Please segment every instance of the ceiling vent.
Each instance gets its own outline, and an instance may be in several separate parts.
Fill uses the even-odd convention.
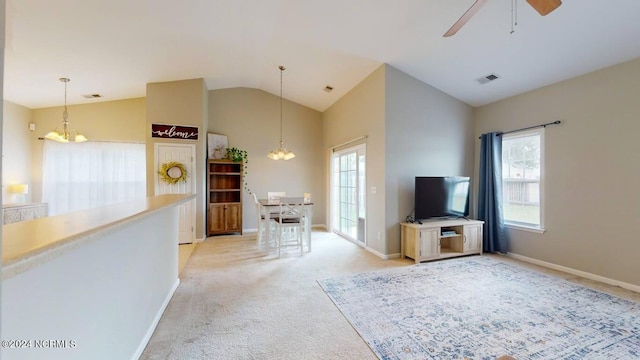
[[[330,92],[334,89],[332,88],[334,87],[327,85],[323,90],[329,93]]]
[[[98,98],[102,98],[103,96],[99,94],[87,94],[85,95],[82,96],[89,99]]]
[[[475,80],[481,84],[485,84],[498,79],[501,77],[496,74],[492,73],[490,74],[477,79]]]

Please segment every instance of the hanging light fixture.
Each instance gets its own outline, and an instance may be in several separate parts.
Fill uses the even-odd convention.
[[[68,121],[67,98],[67,83],[71,80],[67,78],[60,78],[59,80],[65,84],[64,110],[63,113],[63,127],[61,132],[57,127],[54,131],[49,132],[45,137],[45,139],[53,140],[58,142],[67,143],[71,141],[74,142],[83,142],[88,141],[86,137],[80,134],[74,129],[69,130],[68,127],[69,121]]]
[[[294,153],[284,148],[283,144],[282,129],[283,131],[282,112],[282,104],[283,100],[282,93],[282,75],[285,67],[279,65],[280,73],[280,145],[277,150],[273,150],[267,155],[270,159],[277,160],[289,160],[295,157]]]

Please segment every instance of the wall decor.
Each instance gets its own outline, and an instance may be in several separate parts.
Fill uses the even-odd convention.
[[[180,182],[186,182],[188,177],[188,173],[186,169],[185,165],[179,162],[172,161],[162,164],[160,169],[157,173],[160,175],[160,179],[165,182],[172,185],[176,184]]]
[[[226,157],[226,152],[228,145],[228,140],[226,135],[211,133],[207,133],[208,139],[207,138],[208,151],[208,159],[222,159]]]
[[[185,139],[190,140],[198,140],[198,128],[196,127],[182,126],[174,125],[156,124],[152,124],[152,137],[165,138]]]

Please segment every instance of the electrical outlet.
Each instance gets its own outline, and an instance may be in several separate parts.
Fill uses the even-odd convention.
[[[381,232],[377,232],[377,240],[381,240]]]

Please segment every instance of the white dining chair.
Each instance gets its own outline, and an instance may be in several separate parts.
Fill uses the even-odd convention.
[[[286,197],[286,192],[268,192],[267,199],[270,201],[275,201],[280,200],[280,198]]]
[[[303,241],[303,234],[305,217],[304,204],[304,198],[300,197],[294,198],[287,198],[285,197],[280,199],[279,210],[278,215],[271,219],[274,225],[277,239],[276,244],[278,251],[278,257],[280,257],[283,248],[288,247],[300,248],[300,254],[303,255],[304,248]]]
[[[256,245],[260,250],[264,241],[265,243],[266,232],[269,226],[269,219],[265,215],[262,206],[259,202],[257,197],[255,193],[251,193],[253,198],[257,216],[257,234]]]

